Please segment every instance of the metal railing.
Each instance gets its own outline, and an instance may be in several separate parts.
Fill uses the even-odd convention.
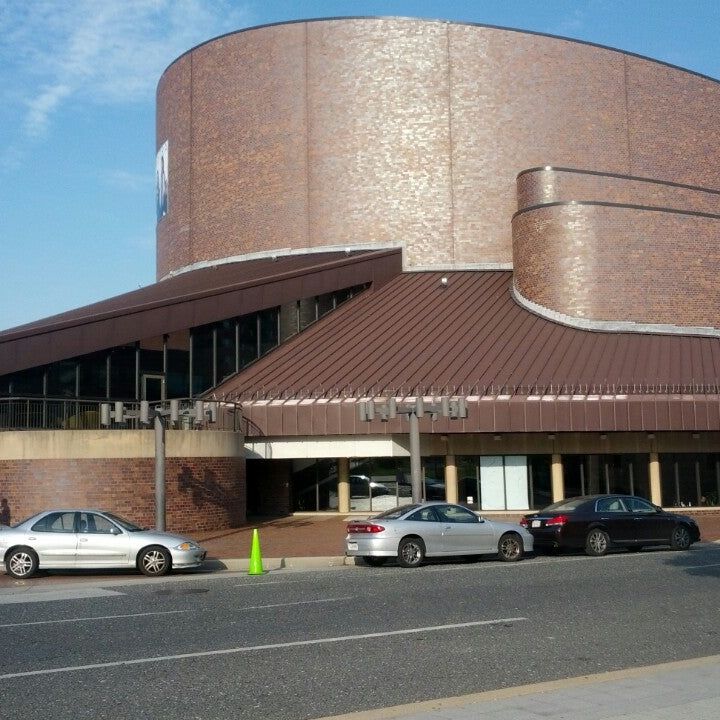
[[[240,403],[211,401],[205,404],[213,407],[213,412],[205,414],[202,419],[196,417],[198,399],[177,399],[177,418],[170,419],[170,400],[149,403],[150,415],[148,422],[141,422],[141,403],[137,401],[123,402],[124,411],[122,423],[113,421],[108,425],[101,424],[101,406],[110,402],[113,406],[116,401],[14,396],[0,398],[0,431],[39,430],[120,429],[151,429],[156,409],[164,416],[167,429],[183,429],[238,431],[243,427]]]

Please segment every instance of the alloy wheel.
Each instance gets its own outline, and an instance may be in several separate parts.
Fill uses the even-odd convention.
[[[143,555],[142,562],[143,568],[147,574],[156,575],[162,573],[165,568],[167,563],[165,555],[161,550],[150,550]]]
[[[34,567],[34,561],[31,555],[25,552],[15,552],[9,560],[9,568],[15,577],[24,577],[27,575],[31,574]]]

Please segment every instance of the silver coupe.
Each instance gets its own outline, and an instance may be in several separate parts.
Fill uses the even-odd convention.
[[[52,510],[39,513],[12,527],[0,526],[0,557],[4,562],[7,574],[20,579],[30,578],[39,569],[89,569],[136,568],[147,576],[161,576],[174,569],[198,567],[204,560],[207,552],[190,539],[176,534],[144,529],[112,513],[89,510]]]
[[[520,525],[491,521],[480,516],[463,506],[442,502],[427,502],[401,506],[364,520],[353,520],[347,524],[346,555],[360,557],[369,565],[380,566],[393,557],[403,567],[418,567],[426,557],[493,555],[505,561],[515,561],[521,559],[525,553],[533,551],[533,536]]]

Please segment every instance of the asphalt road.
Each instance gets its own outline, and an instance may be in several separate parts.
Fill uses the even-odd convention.
[[[495,561],[432,564],[418,569],[351,567],[309,572],[280,571],[256,577],[240,574],[180,576],[158,581],[126,576],[117,580],[78,578],[15,595],[0,591],[0,711],[5,719],[65,718],[288,719],[312,718],[598,672],[720,653],[720,544],[695,545],[690,552],[657,551],[592,558],[583,556],[539,557],[512,564]]]

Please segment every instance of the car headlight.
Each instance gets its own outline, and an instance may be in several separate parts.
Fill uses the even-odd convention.
[[[184,542],[179,545],[174,548],[174,549],[182,551],[186,551],[195,549],[199,549],[197,545],[192,542]]]

